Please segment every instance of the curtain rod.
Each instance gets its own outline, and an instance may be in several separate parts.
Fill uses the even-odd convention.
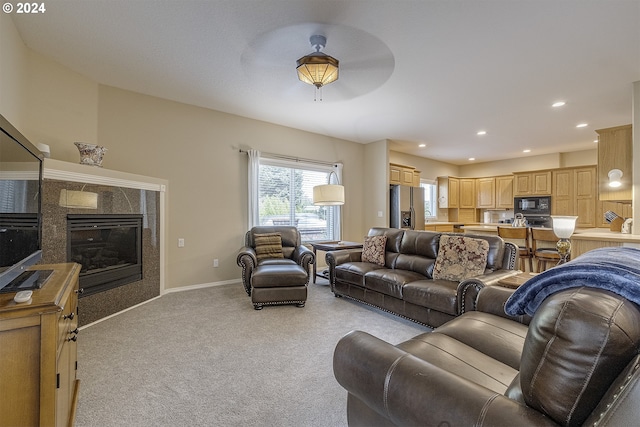
[[[264,152],[260,152],[260,155],[267,158],[286,160],[297,162],[301,162],[326,166],[333,166],[340,162],[329,162],[310,159],[289,156],[271,153]],[[248,150],[239,149],[239,153],[248,153]]]

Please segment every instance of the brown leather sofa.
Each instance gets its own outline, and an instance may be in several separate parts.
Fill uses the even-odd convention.
[[[347,408],[349,426],[631,426],[640,423],[640,311],[638,306],[624,298],[607,290],[583,287],[560,291],[546,298],[533,317],[508,317],[504,311],[504,303],[512,291],[498,286],[487,286],[479,292],[476,311],[467,312],[434,330],[394,346],[364,332],[354,331],[342,338],[335,349],[333,362],[335,378],[348,391]]]
[[[354,249],[328,252],[325,259],[329,268],[329,277],[331,289],[336,296],[344,296],[373,306],[431,327],[436,327],[454,318],[464,311],[466,306],[473,310],[478,292],[484,286],[495,283],[503,278],[517,274],[514,269],[518,252],[517,247],[497,236],[487,235],[463,235],[469,237],[486,240],[490,245],[484,273],[461,281],[434,279],[432,275],[439,249],[440,236],[445,235],[459,236],[461,234],[406,230],[394,228],[371,228],[367,236],[386,236],[385,261],[384,266],[362,261],[362,249]]]

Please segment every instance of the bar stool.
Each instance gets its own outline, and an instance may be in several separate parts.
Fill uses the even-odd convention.
[[[560,261],[560,256],[556,247],[539,247],[539,242],[544,242],[543,245],[558,241],[558,238],[555,234],[552,229],[536,228],[531,228],[532,238],[532,243],[533,255],[536,260],[537,268],[537,272],[546,271],[548,262],[553,264],[551,265],[556,265]]]
[[[497,228],[499,237],[509,241],[515,240],[514,244],[518,246],[519,250],[520,270],[526,271],[526,261],[528,258],[529,272],[533,272],[533,252],[530,243],[529,228],[525,227],[514,227],[510,226],[506,227],[498,226]]]

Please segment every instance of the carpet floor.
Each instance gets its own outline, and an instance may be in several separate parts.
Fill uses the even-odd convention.
[[[240,283],[172,293],[82,330],[78,342],[78,377],[81,381],[76,426],[346,426],[346,391],[340,387],[332,373],[332,355],[337,341],[352,329],[364,330],[394,345],[429,329],[420,325],[345,298],[335,298],[324,281],[310,286],[306,307],[272,306],[256,312]]]

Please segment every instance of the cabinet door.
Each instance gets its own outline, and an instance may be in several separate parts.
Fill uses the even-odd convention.
[[[473,178],[460,178],[460,199],[459,208],[475,208],[476,201],[475,182],[476,180]]]
[[[438,177],[438,207],[443,209],[452,208],[459,208],[459,179],[452,177]]]
[[[551,177],[551,171],[542,171],[538,172],[533,172],[531,178],[533,186],[532,190],[532,194],[539,195],[550,195],[551,193],[552,182]]]
[[[496,186],[496,196],[495,207],[498,208],[509,209],[513,209],[514,194],[513,189],[513,176],[500,176],[495,178]]]
[[[532,175],[530,174],[514,174],[514,196],[524,196],[532,194],[532,181],[531,183]]]
[[[573,215],[575,214],[574,181],[574,169],[563,169],[554,171],[553,170],[552,179],[553,186],[552,197],[552,215]]]
[[[576,208],[575,215],[579,216],[576,226],[581,228],[596,227],[596,181],[596,167],[586,167],[584,168],[576,168],[574,174],[574,189],[576,204]]]
[[[419,187],[420,185],[420,171],[415,171],[414,169],[413,174],[413,184],[411,184],[415,187]]]
[[[401,183],[401,168],[397,166],[393,165],[390,165],[390,169],[389,170],[390,174],[389,176],[390,184],[396,184],[400,185]]]
[[[413,169],[403,168],[401,172],[401,185],[412,186],[413,186],[414,178],[414,173]]]
[[[496,181],[494,177],[487,177],[485,178],[478,178],[476,183],[477,185],[477,208],[482,208],[486,209],[495,207],[495,195]]]

